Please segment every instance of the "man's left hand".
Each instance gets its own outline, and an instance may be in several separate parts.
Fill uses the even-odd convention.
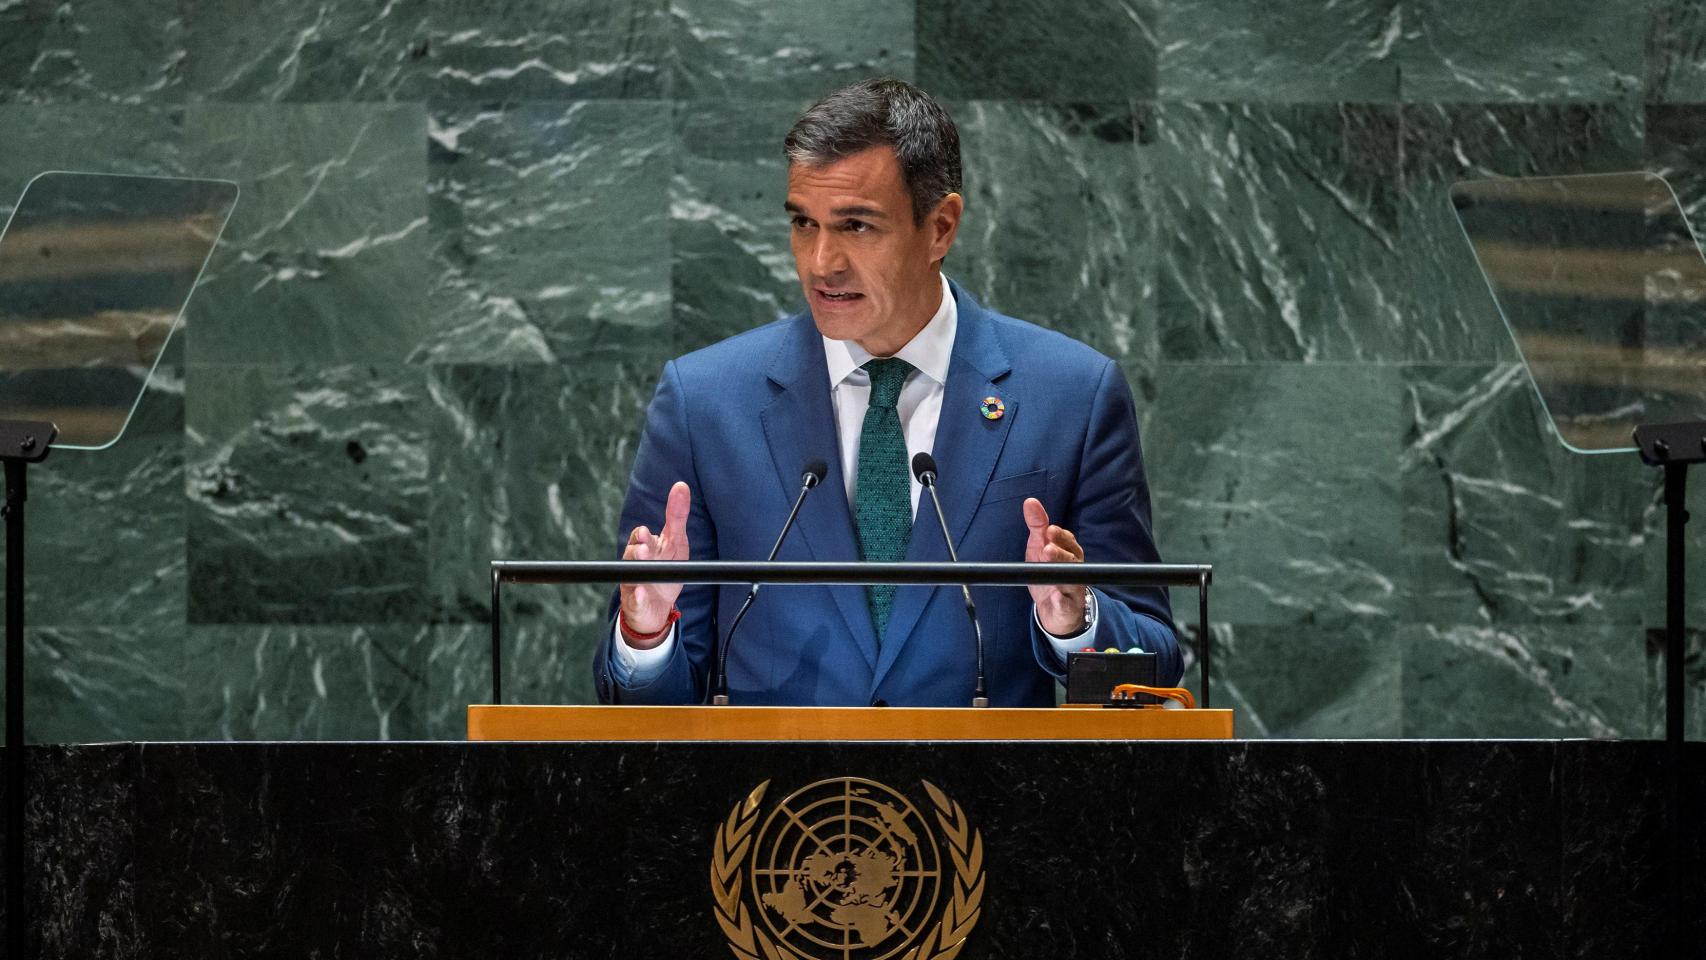
[[[1051,635],[1064,638],[1078,633],[1086,627],[1088,587],[1080,585],[1064,586],[1044,586],[1030,585],[1029,589],[1042,627]],[[1037,498],[1027,498],[1023,503],[1024,519],[1030,531],[1025,553],[1025,562],[1084,562],[1084,552],[1072,532],[1050,523],[1047,511]]]

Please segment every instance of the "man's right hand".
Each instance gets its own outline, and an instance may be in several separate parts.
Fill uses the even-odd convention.
[[[632,530],[623,554],[624,560],[649,560],[676,561],[689,559],[690,553],[686,524],[691,505],[691,494],[687,483],[677,481],[668,494],[664,523],[661,531],[654,535],[644,524]],[[650,635],[663,634],[651,641],[636,641],[629,635],[623,637],[624,642],[637,649],[648,649],[661,643],[668,634],[663,632],[683,584],[648,583],[644,584],[622,584],[620,588],[622,617],[628,634]]]

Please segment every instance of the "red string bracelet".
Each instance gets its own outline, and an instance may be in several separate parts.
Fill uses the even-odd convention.
[[[654,633],[648,634],[639,634],[630,629],[626,623],[624,613],[619,608],[618,617],[618,627],[625,639],[634,642],[648,642],[661,639],[679,619],[681,615],[680,609],[673,607],[663,627]]]

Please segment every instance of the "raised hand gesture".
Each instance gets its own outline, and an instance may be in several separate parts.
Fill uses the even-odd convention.
[[[637,649],[646,649],[657,645],[663,641],[670,614],[682,590],[682,583],[621,584],[621,607],[625,642]],[[686,527],[691,505],[691,488],[684,482],[676,482],[668,494],[663,525],[660,533],[654,534],[643,524],[632,530],[623,554],[625,560],[681,561],[690,558],[690,547]],[[648,637],[658,634],[648,640],[637,640],[635,636]]]
[[[1043,628],[1052,635],[1063,637],[1078,633],[1086,627],[1088,586],[1033,585],[1028,588]],[[1022,507],[1029,533],[1025,553],[1025,562],[1084,562],[1084,552],[1071,531],[1051,524],[1046,509],[1037,498],[1026,498]]]

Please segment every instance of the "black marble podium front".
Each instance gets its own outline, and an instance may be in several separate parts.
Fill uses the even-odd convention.
[[[929,781],[982,837],[982,906],[962,958],[1530,957],[1657,956],[1667,861],[1662,744],[1577,741],[1334,742],[835,744],[124,744],[30,748],[29,843],[33,936],[44,957],[297,957],[712,958],[733,956],[709,885],[720,831],[761,782],[766,805],[813,783],[861,777],[909,798],[932,819]],[[1702,832],[1690,824],[1684,865],[1694,942],[1702,943]],[[1706,748],[1688,745],[1687,810],[1706,810]],[[849,960],[880,958],[901,936],[870,949],[845,933]]]

